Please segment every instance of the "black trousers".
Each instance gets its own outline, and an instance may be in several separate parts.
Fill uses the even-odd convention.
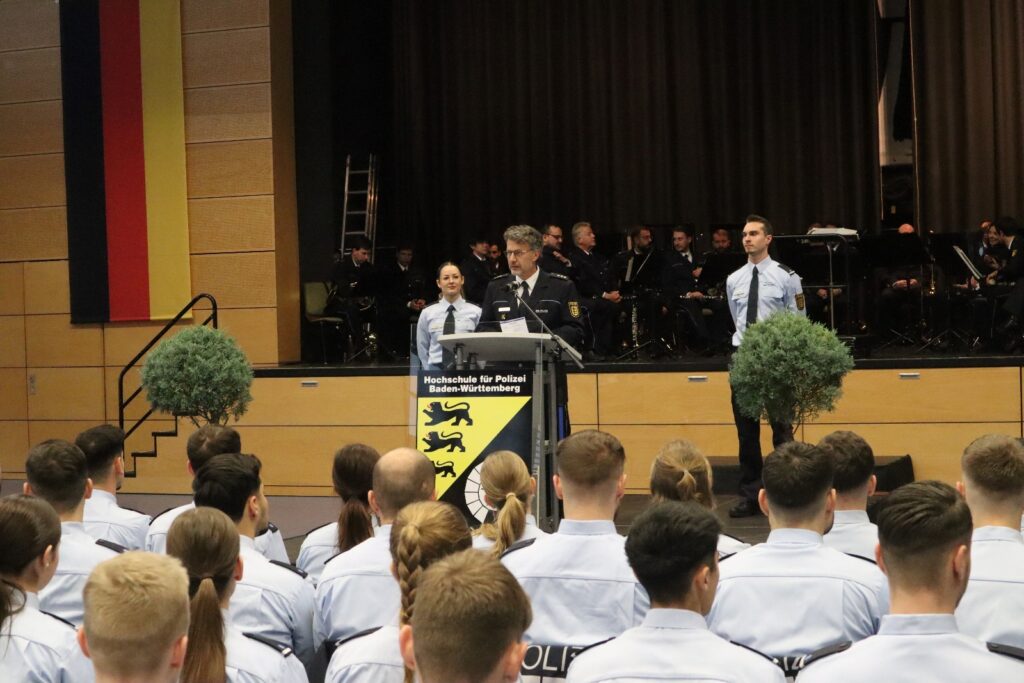
[[[737,404],[735,394],[731,387],[731,401],[739,444],[739,460],[740,464],[739,495],[756,503],[759,491],[763,486],[761,477],[763,465],[762,452],[760,441],[760,422],[741,413]],[[780,422],[770,422],[773,444],[775,448],[793,439],[793,425]]]

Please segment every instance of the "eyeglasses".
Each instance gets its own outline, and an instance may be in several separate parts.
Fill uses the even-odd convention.
[[[507,257],[512,257],[519,258],[523,256],[528,253],[533,253],[528,250],[510,250],[506,252]]]

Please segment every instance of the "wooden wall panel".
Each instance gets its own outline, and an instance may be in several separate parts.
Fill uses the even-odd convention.
[[[28,416],[27,395],[27,374],[25,368],[2,368],[0,372],[0,420],[27,420]]]
[[[29,422],[29,447],[48,439],[60,439],[73,442],[77,435],[85,430],[103,423],[103,420],[34,420]]]
[[[64,260],[58,261],[42,261],[28,262],[24,263],[25,310],[26,314],[70,314],[70,300],[68,262]]]
[[[415,378],[399,376],[395,377],[328,377],[312,378],[317,386],[303,387],[301,378],[258,378],[253,385],[254,400],[247,415],[243,418],[242,425],[277,425],[400,426],[404,428],[411,423],[413,398],[415,394]]]
[[[269,30],[265,27],[218,32],[187,34],[183,36],[183,54],[184,88],[191,88],[265,82],[270,81],[270,57]]]
[[[667,373],[620,373],[598,375],[599,420],[602,425],[621,424],[733,424],[727,372],[715,372]],[[695,382],[690,378],[707,380]]]
[[[197,32],[265,26],[268,24],[268,0],[182,0],[182,30],[184,34]]]
[[[59,26],[59,5],[55,2],[42,2],[38,0],[4,0],[0,5],[0,49],[5,51],[60,46]]]
[[[18,474],[24,472],[24,460],[29,447],[29,430],[27,421],[0,421],[0,465],[5,477],[12,478]]]
[[[246,355],[252,365],[277,365],[278,357],[277,334],[275,308],[260,308],[258,309],[224,309],[219,311],[219,327],[234,337]]]
[[[38,207],[53,207],[65,204],[64,162],[63,154],[46,154],[23,157],[10,157],[0,158],[0,202],[0,209],[8,209]]]
[[[270,195],[263,196],[199,199],[189,200],[190,250],[192,254],[270,250],[274,249],[274,198]]]
[[[277,301],[274,283],[275,264],[273,252],[251,252],[208,255],[195,255],[191,257],[192,292],[212,294],[221,308],[273,307]]]
[[[1002,368],[959,368],[892,370],[860,370],[850,374],[844,382],[843,395],[835,411],[820,418],[817,423],[964,422],[1020,421],[1021,416],[1019,368]],[[900,379],[901,373],[919,374],[919,379]],[[965,393],[966,387],[984,387],[984,391]]]
[[[41,208],[10,210],[0,210],[0,244],[4,245],[0,252],[0,262],[10,262],[55,259],[64,259],[68,258],[66,211],[64,207]]]
[[[244,141],[187,145],[186,153],[188,180],[188,197],[193,198],[259,195],[273,194],[272,145],[269,140]]]
[[[25,331],[27,358],[26,363],[32,367],[64,367],[101,366],[103,362],[103,325],[71,325],[70,314],[57,315],[37,315],[27,316],[25,320]]]
[[[0,263],[0,315],[19,315],[25,313],[24,286],[24,263]]]
[[[25,318],[21,316],[0,316],[0,367],[25,367],[26,363],[25,336]]]
[[[24,154],[57,153],[63,151],[62,105],[60,101],[40,102],[0,105],[0,156],[8,156]]]
[[[964,448],[977,437],[989,433],[1005,434],[1016,437],[1022,436],[1020,422],[1010,423],[953,423],[902,425],[892,424],[808,425],[805,429],[805,439],[815,442],[834,429],[849,429],[861,435],[871,445],[876,456],[911,454],[916,480],[938,479],[951,484],[958,480],[960,473],[959,461]]]
[[[232,140],[269,138],[271,134],[271,87],[269,83],[247,85],[211,87],[185,91],[185,113],[186,143],[192,143]]]
[[[61,89],[60,50],[57,46],[52,48],[7,52],[0,52],[0,104],[60,99],[62,95]]]
[[[597,374],[569,374],[567,378],[568,384],[568,394],[570,398],[569,407],[569,413],[574,430],[576,423],[597,425],[598,419],[597,388]]]
[[[101,364],[109,366],[122,367],[130,361],[165,325],[167,321],[155,321],[153,322],[131,322],[106,324],[104,331],[104,359]],[[178,323],[175,330],[170,331],[164,339],[168,338],[177,332],[190,326],[193,322],[186,320]],[[205,314],[200,314],[196,317],[205,318]]]
[[[103,368],[29,368],[30,391],[34,381],[35,393],[30,393],[28,399],[30,420],[76,420],[101,422],[104,418],[104,383]]]

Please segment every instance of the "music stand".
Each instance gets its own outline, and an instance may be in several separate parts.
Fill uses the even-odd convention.
[[[698,289],[706,292],[708,288],[718,287],[734,272],[743,266],[748,261],[745,253],[732,252],[714,253],[708,254],[702,267],[700,276],[697,281]]]
[[[924,266],[931,263],[932,259],[919,235],[915,233],[902,234],[897,232],[887,232],[879,235],[865,237],[861,242],[861,247],[868,261],[876,268],[917,268],[920,286],[917,293],[919,305],[919,322],[924,322]],[[891,329],[894,338],[878,348],[885,348],[898,340],[911,344],[917,343],[914,339],[898,330]]]

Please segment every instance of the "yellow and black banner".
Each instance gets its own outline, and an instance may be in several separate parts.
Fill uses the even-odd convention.
[[[499,450],[510,450],[522,456],[531,471],[532,375],[524,370],[509,369],[480,371],[421,371],[418,378],[417,401],[417,447],[431,459],[435,468],[437,498],[458,506],[471,521],[483,522],[489,510],[485,504],[480,486],[479,468],[486,455]]]

